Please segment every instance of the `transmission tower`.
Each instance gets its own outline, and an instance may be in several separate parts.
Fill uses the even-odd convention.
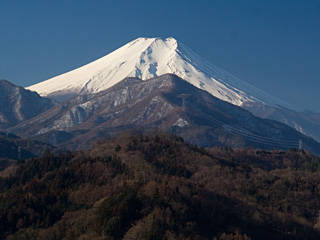
[[[183,97],[182,100],[182,109],[184,113],[185,111],[185,97]]]
[[[299,150],[302,150],[303,148],[303,144],[301,138],[299,141]]]
[[[18,160],[21,160],[21,147],[18,147]]]

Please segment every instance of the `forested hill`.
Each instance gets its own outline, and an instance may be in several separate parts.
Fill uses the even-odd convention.
[[[7,168],[0,176],[12,175],[0,180],[0,239],[157,239],[239,239],[319,239],[320,181],[320,159],[303,151],[291,150],[287,152],[273,151],[267,152],[250,149],[234,150],[227,148],[217,148],[205,149],[185,144],[182,138],[165,134],[152,135],[122,134],[113,139],[97,144],[90,151],[54,155],[48,151],[41,157]]]
[[[54,150],[54,147],[52,146],[38,141],[22,139],[15,135],[2,132],[0,132],[0,171],[5,168],[19,160],[24,160],[33,157],[37,156],[41,156],[46,149]]]

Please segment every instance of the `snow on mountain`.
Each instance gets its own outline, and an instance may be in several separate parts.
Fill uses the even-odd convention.
[[[220,68],[211,64],[199,56],[186,46],[172,38],[138,38],[109,54],[93,62],[74,70],[28,87],[28,89],[38,92],[42,96],[50,97],[62,101],[78,94],[93,93],[98,92],[109,88],[127,77],[137,77],[143,80],[169,73],[175,74],[199,88],[205,90],[218,98],[239,106],[249,102],[258,102],[277,107],[282,106],[287,108],[296,109],[287,103],[272,96],[243,81]]]
[[[276,148],[285,149],[299,146],[299,140],[308,145],[310,150],[315,153],[320,153],[320,144],[284,124],[271,120],[258,118],[242,108],[216,98],[207,92],[203,91],[184,80],[173,74],[167,74],[144,81],[137,78],[126,78],[109,89],[95,93],[77,96],[58,105],[50,110],[11,129],[11,132],[26,138],[31,138],[73,150],[87,148],[99,139],[110,137],[120,132],[131,129],[155,129],[173,133],[184,138],[189,143],[201,146],[211,146],[252,147],[266,149],[272,149]]]

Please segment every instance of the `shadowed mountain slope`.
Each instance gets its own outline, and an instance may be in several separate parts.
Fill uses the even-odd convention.
[[[79,68],[31,86],[27,88],[36,91],[42,96],[47,96],[61,101],[69,99],[80,94],[85,94],[96,93],[108,89],[121,81],[127,77],[137,77],[143,80],[169,73],[175,74],[195,86],[208,92],[214,96],[220,99],[245,108],[259,117],[273,119],[286,124],[307,135],[320,141],[320,113],[307,113],[300,108],[275,97],[253,86],[222,69],[214,65],[202,58],[185,45],[173,38],[138,38],[107,55],[99,59]]]
[[[17,86],[5,80],[0,80],[0,129],[4,130],[15,125],[31,118],[51,108],[56,105],[55,101],[51,99],[41,97],[35,92],[30,91],[23,88],[24,87]]]
[[[55,107],[44,113],[11,129],[11,131],[25,137],[34,137],[46,142],[76,149],[90,146],[99,138],[110,137],[119,132],[128,129],[140,128],[145,130],[150,129],[158,129],[177,134],[185,138],[188,142],[202,146],[225,145],[235,147],[251,147],[269,149],[277,148],[286,149],[293,147],[298,148],[300,140],[312,151],[319,155],[320,144],[284,124],[271,120],[261,119],[253,116],[250,112],[214,97],[205,91],[199,89],[175,75],[167,74],[162,76],[143,81],[136,78],[127,78],[109,89],[94,94],[80,95]]]

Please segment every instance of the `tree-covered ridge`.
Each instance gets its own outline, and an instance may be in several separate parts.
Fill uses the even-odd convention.
[[[143,135],[137,134],[122,134],[111,140],[97,144],[89,151],[54,155],[49,150],[40,158],[32,159],[18,165],[12,177],[0,179],[0,239],[319,239],[320,181],[320,159],[306,152],[293,149],[287,152],[279,151],[259,151],[251,149],[233,150],[227,147],[205,149],[186,144],[182,138],[166,134]]]
[[[15,163],[19,160],[25,160],[29,158],[37,156],[41,156],[46,149],[54,150],[53,146],[34,140],[30,140],[22,139],[15,135],[7,133],[0,132],[0,171]]]

